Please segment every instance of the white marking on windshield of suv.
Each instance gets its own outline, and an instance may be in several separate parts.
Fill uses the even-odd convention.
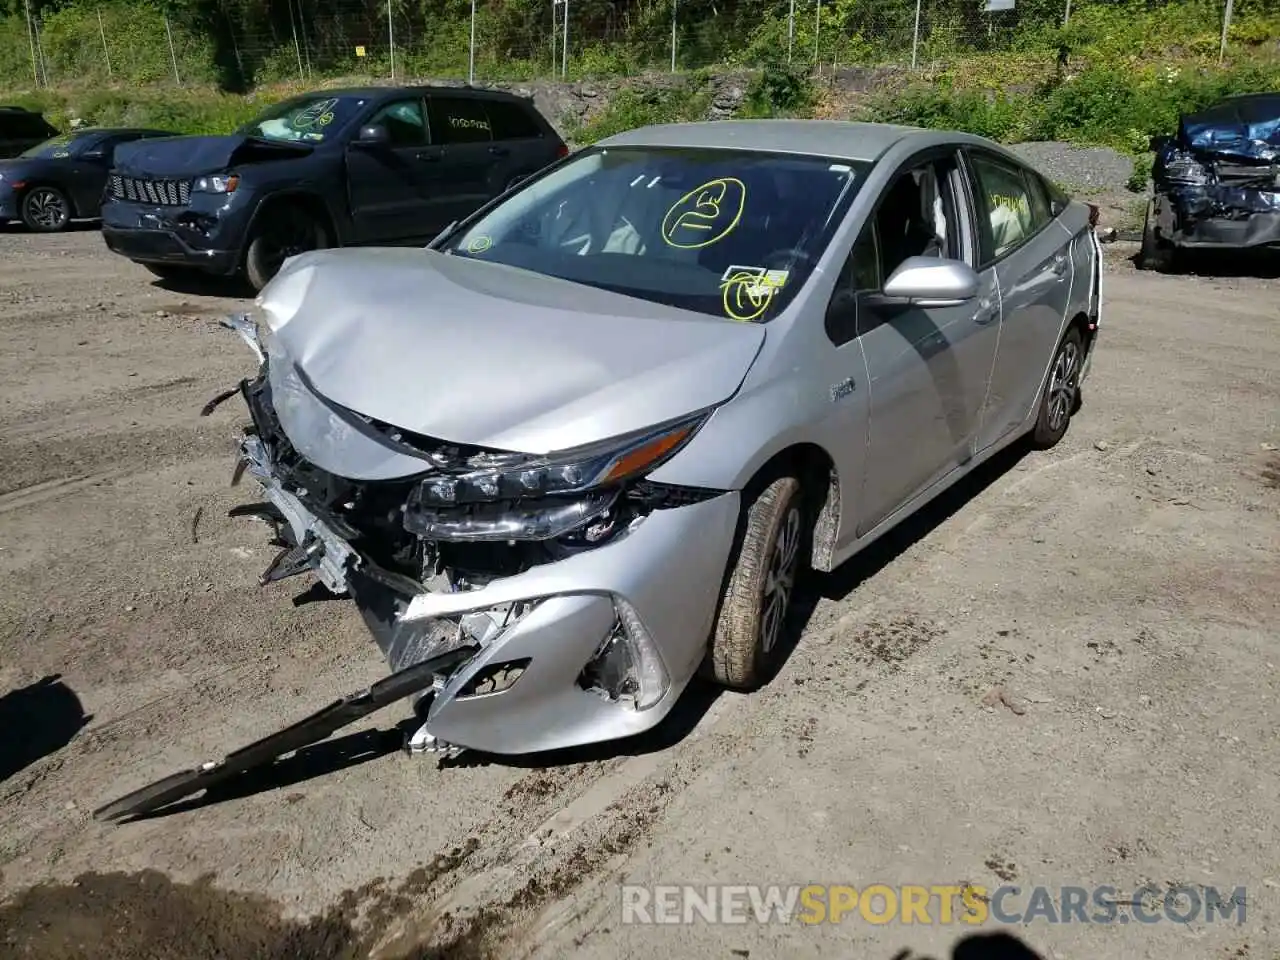
[[[635,178],[630,182],[629,187],[634,187],[639,183],[644,180],[646,175],[642,173]]]
[[[657,185],[662,179],[661,175],[657,175],[647,184],[646,189],[650,189]]]

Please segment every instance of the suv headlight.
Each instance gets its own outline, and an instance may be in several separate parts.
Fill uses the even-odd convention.
[[[237,188],[239,181],[238,175],[231,174],[201,176],[195,179],[192,185],[192,192],[218,194],[228,194],[234,192]]]
[[[431,476],[423,480],[411,496],[409,507],[441,508],[470,503],[481,503],[579,493],[616,484],[652,471],[684,447],[710,415],[708,410],[696,415],[633,434],[543,457],[521,458],[494,468]]]

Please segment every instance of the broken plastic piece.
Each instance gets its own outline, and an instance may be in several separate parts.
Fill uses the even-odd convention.
[[[450,673],[477,651],[478,647],[469,646],[455,649],[423,661],[391,675],[365,689],[341,699],[289,727],[229,754],[220,761],[212,761],[170,776],[106,804],[94,811],[94,818],[101,821],[118,821],[151,812],[228,780],[252,769],[269,765],[284,755],[328,738],[335,731],[388,705],[432,686],[436,675]]]

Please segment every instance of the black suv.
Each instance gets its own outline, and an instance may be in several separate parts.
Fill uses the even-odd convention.
[[[0,158],[12,158],[56,135],[58,131],[46,121],[42,114],[17,106],[0,106]]]
[[[121,146],[117,150],[102,204],[103,236],[110,249],[166,277],[194,270],[228,276],[244,274],[255,289],[262,289],[288,256],[327,246],[424,242],[526,177],[568,153],[566,145],[527,97],[467,87],[374,88],[317,91],[282,102],[229,136],[182,137]]]

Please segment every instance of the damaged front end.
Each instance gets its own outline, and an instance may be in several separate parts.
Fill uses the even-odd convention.
[[[1242,248],[1280,246],[1280,94],[1233,98],[1202,112],[1182,116],[1176,136],[1156,139],[1152,145],[1156,153],[1153,169],[1154,194],[1151,213],[1156,238],[1164,244],[1185,248],[1207,247]]]
[[[467,653],[414,699],[423,725],[407,744],[412,750],[473,748],[495,753],[528,753],[623,737],[652,727],[665,715],[699,666],[712,622],[738,514],[737,493],[657,484],[644,478],[687,444],[709,414],[705,411],[628,436],[549,456],[485,449],[423,437],[341,407],[319,394],[266,328],[246,316],[229,320],[262,362],[258,375],[238,387],[253,420],[242,439],[237,477],[247,470],[262,487],[263,500],[234,510],[270,523],[280,552],[261,576],[264,584],[310,571],[332,593],[352,597],[393,673],[459,650]]]

